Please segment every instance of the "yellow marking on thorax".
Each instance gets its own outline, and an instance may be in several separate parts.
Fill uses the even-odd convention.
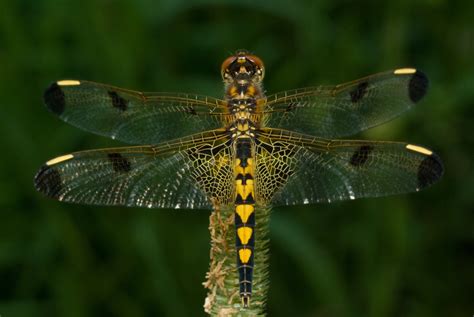
[[[232,84],[228,87],[227,92],[227,94],[230,98],[239,100],[251,98],[255,95],[256,91],[255,87],[254,87],[250,84],[245,91],[241,90],[239,90],[239,88],[236,84]],[[248,83],[245,81],[241,81],[237,83],[240,85],[245,85]]]
[[[237,87],[235,85],[231,85],[228,90],[228,95],[233,98],[236,98],[238,95]]]
[[[427,155],[432,155],[433,152],[425,148],[418,146],[410,144],[408,144],[407,146],[406,144],[406,148],[415,152],[421,153]]]
[[[244,248],[239,250],[239,255],[240,261],[244,264],[248,263],[249,260],[251,256],[252,252],[250,249]]]
[[[238,119],[250,119],[250,112],[246,111],[240,111],[235,114],[237,120]]]
[[[249,85],[246,92],[246,95],[250,97],[253,97],[256,91],[255,86],[253,85]]]
[[[237,130],[243,132],[247,131],[249,130],[249,126],[248,122],[244,122],[246,123],[241,124],[243,123],[238,123],[237,126]]]
[[[254,211],[254,206],[249,204],[244,204],[242,205],[237,205],[236,208],[236,212],[239,216],[241,219],[243,223],[247,223],[248,220],[251,215]]]
[[[249,244],[248,243],[249,241],[252,236],[253,231],[251,227],[241,227],[237,229],[237,233],[240,240],[243,245]]]
[[[72,159],[74,156],[72,154],[68,154],[58,157],[54,158],[46,162],[46,165],[50,166],[64,161]]]

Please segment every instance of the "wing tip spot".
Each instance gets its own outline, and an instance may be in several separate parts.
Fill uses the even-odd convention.
[[[413,68],[399,68],[401,69],[396,69],[394,72],[395,76],[396,75],[413,74],[417,72],[417,70]]]
[[[40,169],[35,176],[34,181],[34,185],[36,190],[44,194],[48,197],[60,200],[60,193],[63,187],[62,182],[61,174],[57,169],[52,167],[48,165],[43,165]]]
[[[416,72],[412,75],[410,80],[408,90],[409,88],[409,96],[412,102],[416,103],[422,99],[425,95],[427,92],[429,84],[429,81],[425,73],[421,72],[423,71],[416,70]]]
[[[47,167],[48,166],[51,166],[67,160],[73,159],[71,158],[75,157],[71,154],[67,154],[67,155],[60,156],[52,159],[46,162]]]
[[[64,111],[65,105],[65,96],[63,91],[56,81],[50,85],[45,91],[43,96],[44,102],[47,107],[49,111],[57,115],[61,115]]]
[[[81,84],[81,82],[77,80],[61,80],[56,83],[60,86],[76,86]]]
[[[406,147],[406,149],[419,153],[430,156],[434,153],[432,151],[426,148],[419,146],[411,144],[407,144]]]
[[[437,155],[433,154],[432,155],[425,157],[421,162],[418,168],[418,184],[420,189],[422,189],[432,185],[438,181],[442,177],[444,170],[443,164],[440,158]]]
[[[411,75],[411,77],[408,84],[408,88],[409,96],[412,102],[416,103],[422,99],[425,95],[427,91],[429,85],[429,81],[425,73],[421,71],[414,68],[401,68],[397,69],[392,72],[396,75]]]

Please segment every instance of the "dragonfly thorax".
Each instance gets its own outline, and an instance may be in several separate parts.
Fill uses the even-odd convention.
[[[245,96],[245,98],[231,98],[229,95],[228,103],[230,112],[233,114],[233,121],[229,128],[232,133],[233,138],[237,137],[248,136],[254,136],[255,126],[257,122],[253,121],[256,119],[255,113],[256,109],[256,99],[252,96]]]
[[[245,137],[254,137],[255,135],[255,124],[249,119],[238,119],[230,126],[229,130],[232,134],[231,135],[233,139],[235,139]]]

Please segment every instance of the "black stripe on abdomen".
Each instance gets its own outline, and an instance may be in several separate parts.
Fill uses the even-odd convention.
[[[253,267],[254,263],[255,229],[255,202],[253,168],[253,161],[251,147],[251,140],[248,138],[242,138],[236,140],[236,161],[234,165],[235,173],[235,218],[236,238],[237,264],[239,275],[239,288],[242,301],[244,307],[248,307],[252,289]]]

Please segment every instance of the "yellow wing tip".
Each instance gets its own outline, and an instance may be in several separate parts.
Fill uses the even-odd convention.
[[[60,86],[76,86],[81,84],[80,81],[76,80],[61,80],[56,83]]]
[[[407,144],[406,147],[406,149],[423,154],[430,156],[434,153],[433,152],[423,147],[415,145],[409,144]]]
[[[51,166],[59,163],[64,161],[72,159],[74,156],[72,154],[68,154],[66,155],[60,156],[52,159],[46,162],[47,167],[48,166]]]
[[[394,72],[395,75],[412,74],[416,72],[417,70],[414,68],[399,68],[401,69],[396,69]]]

